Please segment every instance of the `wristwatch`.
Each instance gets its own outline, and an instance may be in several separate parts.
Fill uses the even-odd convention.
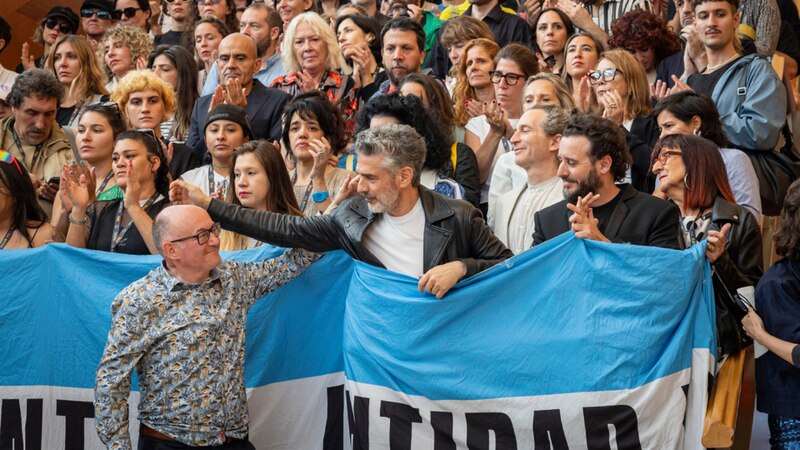
[[[315,203],[321,203],[328,199],[330,194],[326,191],[319,191],[312,194],[312,198]]]

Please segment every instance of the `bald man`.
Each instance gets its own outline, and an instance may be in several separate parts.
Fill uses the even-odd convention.
[[[119,293],[112,305],[112,325],[105,350],[97,370],[95,397],[95,416],[98,435],[108,449],[131,449],[128,425],[128,402],[131,374],[135,367],[140,389],[139,416],[139,449],[176,449],[209,446],[222,450],[247,450],[255,448],[248,440],[249,421],[244,381],[245,325],[247,313],[256,300],[292,280],[321,255],[301,250],[289,250],[279,257],[259,262],[222,261],[219,254],[219,224],[213,222],[205,210],[194,206],[183,205],[166,207],[156,218],[153,225],[153,240],[163,258],[163,263]]]
[[[279,141],[281,134],[281,114],[285,105],[292,97],[277,89],[267,88],[253,76],[261,68],[262,61],[258,58],[256,44],[253,39],[243,33],[232,33],[224,38],[219,45],[217,65],[220,76],[220,82],[213,93],[199,98],[194,105],[190,129],[186,144],[200,156],[205,157],[206,150],[203,129],[209,111],[218,104],[223,103],[235,104],[245,109],[255,134],[255,139],[265,139],[271,141]]]

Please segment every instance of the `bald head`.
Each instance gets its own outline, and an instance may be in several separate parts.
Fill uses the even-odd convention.
[[[240,33],[232,33],[224,38],[221,42],[218,49],[219,56],[217,62],[220,75],[220,83],[226,85],[231,79],[238,79],[242,86],[247,89],[248,94],[252,83],[252,77],[259,70],[261,65],[261,61],[257,56],[257,47],[255,41],[247,35]]]
[[[153,241],[160,254],[164,256],[163,244],[172,240],[177,239],[197,233],[195,229],[198,225],[202,228],[207,228],[205,224],[210,223],[211,219],[207,212],[201,208],[191,205],[172,205],[161,211],[154,220],[152,233]]]

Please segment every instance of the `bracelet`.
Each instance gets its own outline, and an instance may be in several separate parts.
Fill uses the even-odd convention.
[[[85,218],[82,220],[78,220],[74,219],[71,213],[68,216],[68,222],[72,224],[81,225],[85,225],[88,221],[89,220]]]

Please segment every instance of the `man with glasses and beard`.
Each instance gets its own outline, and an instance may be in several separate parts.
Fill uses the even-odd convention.
[[[679,210],[675,205],[638,191],[629,184],[615,184],[625,178],[631,158],[622,129],[606,119],[586,114],[573,114],[565,128],[558,150],[559,165],[557,174],[564,182],[565,200],[537,212],[534,217],[535,229],[533,236],[533,246],[553,238],[569,230],[573,231],[577,237],[593,240],[680,249]]]

